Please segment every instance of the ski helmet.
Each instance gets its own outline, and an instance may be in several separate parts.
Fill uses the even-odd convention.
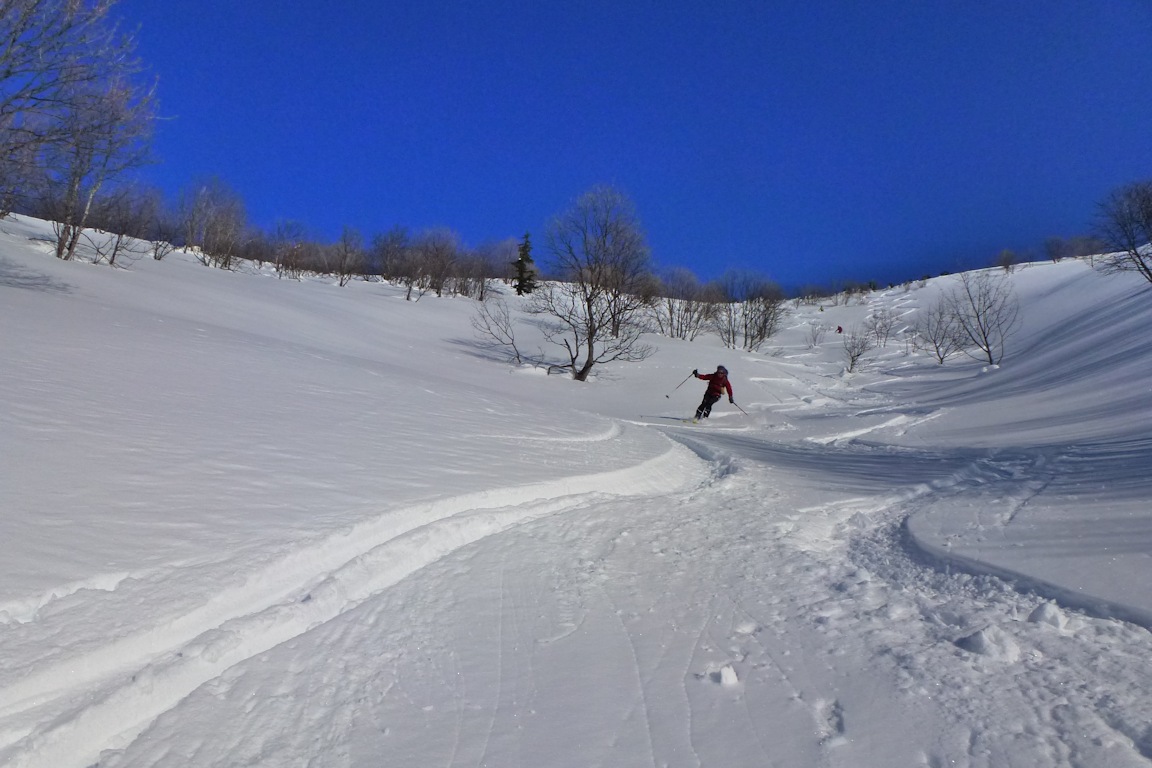
[[[717,365],[717,372],[720,372],[725,374],[726,375],[728,374],[728,370],[725,366],[721,365]]]

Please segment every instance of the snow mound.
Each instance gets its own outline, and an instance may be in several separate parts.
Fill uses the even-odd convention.
[[[1032,611],[1028,617],[1028,622],[1035,623],[1046,624],[1062,630],[1067,624],[1067,618],[1064,613],[1054,602],[1045,602]]]
[[[1015,662],[1019,660],[1021,653],[1019,646],[1013,638],[1003,630],[995,626],[990,626],[954,641],[956,646],[968,652],[998,661]]]

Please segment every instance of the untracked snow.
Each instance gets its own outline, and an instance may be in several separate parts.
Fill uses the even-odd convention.
[[[427,297],[412,303],[387,283],[282,280],[252,266],[234,273],[206,268],[183,252],[117,269],[54,259],[45,222],[15,216],[0,222],[0,765],[27,768],[254,766],[828,766],[1152,766],[1152,372],[1151,290],[1134,277],[1102,276],[1083,260],[1027,265],[1009,274],[1024,319],[999,367],[955,357],[942,366],[895,338],[847,374],[842,337],[830,331],[814,346],[811,324],[855,330],[878,308],[908,319],[950,285],[948,277],[871,293],[847,305],[798,306],[762,353],[732,352],[710,337],[692,343],[651,336],[657,354],[642,363],[599,366],[588,384],[507,363],[473,337],[470,300]],[[742,412],[722,401],[703,424],[686,424],[705,387],[685,375],[727,365]],[[527,350],[544,346],[526,322],[520,331]]]

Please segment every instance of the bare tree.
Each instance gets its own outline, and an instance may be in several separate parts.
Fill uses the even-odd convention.
[[[213,178],[195,185],[182,196],[179,216],[183,231],[183,244],[187,247],[198,249],[198,257],[203,264],[231,270],[243,247],[247,219],[243,201],[228,185],[218,178]]]
[[[824,286],[812,285],[806,285],[799,289],[796,301],[797,306],[802,304],[809,305],[814,305],[819,304],[821,299],[832,295],[832,290]]]
[[[1077,258],[1105,253],[1109,250],[1109,246],[1096,236],[1082,235],[1066,239],[1059,237],[1051,237],[1045,240],[1044,245],[1045,254],[1054,262],[1058,262],[1066,258]]]
[[[5,148],[0,159],[0,218],[4,218],[14,211],[18,210],[45,218],[50,218],[47,214],[39,212],[45,199],[43,175],[39,168],[39,146],[18,144]],[[10,140],[3,136],[4,131],[0,128],[0,145],[8,145]]]
[[[92,93],[100,92],[105,84],[136,73],[137,66],[133,56],[134,40],[110,23],[107,15],[115,0],[3,0],[0,4],[0,213],[7,213],[20,190],[39,167],[36,158],[48,146],[68,136],[68,126],[61,122],[60,115],[82,109]]]
[[[397,226],[384,235],[380,235],[374,238],[370,255],[383,278],[388,281],[398,283],[406,289],[405,301],[419,300],[428,289],[427,269],[423,263],[423,252],[410,237],[406,229]]]
[[[602,295],[591,295],[586,286],[579,283],[546,283],[531,294],[527,312],[546,317],[540,326],[546,340],[565,349],[567,362],[554,367],[570,371],[576,381],[586,381],[594,365],[615,361],[633,362],[645,359],[655,352],[652,347],[641,342],[642,325],[635,322],[623,322],[619,336],[609,334],[612,318],[608,304]]]
[[[139,208],[144,221],[144,230],[141,236],[150,243],[152,257],[156,260],[161,260],[173,250],[178,237],[180,228],[178,219],[158,189],[136,190],[139,197]]]
[[[483,243],[471,252],[460,271],[460,275],[465,284],[461,292],[480,301],[485,301],[489,298],[492,282],[502,279],[511,279],[511,274],[521,252],[522,247],[515,238],[506,238],[499,241]],[[520,291],[517,295],[522,295],[524,291]]]
[[[735,301],[726,299],[715,306],[711,319],[711,328],[719,337],[725,347],[732,349],[739,349],[741,321],[741,305]]]
[[[562,279],[575,281],[594,290],[607,305],[608,323],[607,332],[614,336],[620,335],[624,324],[635,321],[639,313],[650,300],[654,284],[650,266],[650,252],[633,203],[623,192],[611,186],[599,185],[579,197],[567,211],[553,219],[546,232],[546,244]]]
[[[671,338],[694,340],[705,331],[715,312],[716,306],[722,297],[699,282],[695,274],[684,268],[675,268],[668,271],[659,284],[652,307],[652,316],[659,332]]]
[[[958,283],[945,298],[955,318],[958,332],[964,343],[964,351],[977,359],[985,359],[990,365],[998,364],[1004,356],[1007,341],[1019,326],[1019,303],[1006,276],[983,271],[961,273],[955,278]]]
[[[965,341],[958,328],[957,317],[949,302],[944,298],[918,311],[913,320],[911,328],[912,342],[915,348],[927,350],[942,364],[950,356],[963,348]]]
[[[745,343],[744,348],[749,351],[758,351],[768,339],[778,331],[788,313],[784,293],[775,283],[764,282],[756,292],[743,303],[743,324]]]
[[[396,226],[385,233],[375,235],[372,239],[367,254],[368,263],[366,271],[372,274],[378,275],[385,280],[390,280],[394,279],[398,270],[398,266],[403,260],[410,241],[408,232],[404,227]]]
[[[756,351],[778,330],[787,313],[787,306],[783,292],[776,284],[757,274],[745,271],[730,271],[721,277],[719,285],[723,295],[723,302],[716,307],[713,317],[712,328],[728,348]]]
[[[274,264],[276,259],[275,251],[276,245],[268,233],[258,228],[251,227],[245,229],[244,236],[235,253],[234,260],[245,260],[259,267],[269,264]]]
[[[612,361],[638,361],[652,354],[652,348],[640,342],[644,318],[642,312],[650,286],[649,253],[632,204],[620,191],[599,185],[578,198],[569,209],[552,220],[547,230],[546,243],[562,282],[548,284],[532,293],[530,312],[551,318],[542,325],[546,338],[566,350],[569,362],[562,367],[571,370],[575,380],[585,381],[596,364]]]
[[[895,312],[888,308],[882,307],[873,311],[865,323],[864,329],[873,336],[877,346],[882,348],[886,346],[899,319]]]
[[[514,327],[507,303],[499,299],[493,299],[486,301],[478,301],[477,312],[471,319],[471,324],[485,348],[505,350],[510,360],[518,364],[523,363],[523,357],[517,345]]]
[[[271,236],[273,263],[278,278],[300,279],[308,268],[311,257],[312,244],[307,232],[307,228],[302,222],[294,220],[285,220],[276,223]]]
[[[331,269],[337,276],[339,286],[344,287],[357,275],[362,273],[365,261],[365,251],[362,237],[357,229],[344,227],[340,239],[330,248],[331,262]]]
[[[1136,272],[1152,283],[1152,180],[1130,184],[1113,191],[1100,206],[1098,227],[1101,238],[1113,252],[1102,261],[1102,268],[1108,272]]]
[[[1063,237],[1048,237],[1044,242],[1044,247],[1045,253],[1051,261],[1058,262],[1069,256],[1067,244]]]
[[[854,371],[857,365],[864,355],[874,347],[874,337],[869,333],[861,331],[852,326],[843,336],[842,340],[845,356],[848,363],[847,371],[850,373]]]
[[[809,325],[806,339],[808,348],[813,349],[819,346],[823,341],[829,329],[827,325],[816,323],[810,323]]]
[[[742,347],[743,311],[742,302],[755,293],[761,281],[759,276],[751,272],[730,270],[716,282],[722,293],[722,303],[716,307],[713,322],[713,329],[727,348],[736,349]]]
[[[396,264],[397,272],[393,279],[405,288],[405,301],[418,301],[428,292],[429,283],[426,271],[422,263],[422,252],[414,247],[409,247],[404,251],[402,260]]]
[[[92,85],[86,93],[70,95],[69,107],[58,115],[59,133],[57,140],[45,145],[43,155],[54,225],[57,236],[56,256],[65,260],[72,259],[97,197],[106,186],[128,170],[142,165],[147,157],[147,142],[153,118],[153,92],[140,90],[126,79],[117,79],[110,83]]]
[[[148,253],[155,253],[153,244],[147,241],[152,213],[150,206],[151,199],[142,195],[135,188],[125,187],[116,190],[113,194],[102,196],[96,199],[89,217],[91,229],[84,229],[84,239],[95,255],[95,262],[104,261],[111,266],[116,266],[118,259],[123,255],[132,260]]]
[[[161,260],[172,251],[179,234],[179,225],[159,189],[135,183],[116,185],[112,194],[104,194],[97,198],[89,219],[90,227],[140,241],[132,246],[133,251],[146,251],[156,260]]]
[[[444,228],[437,228],[424,231],[416,237],[412,245],[412,249],[416,258],[413,264],[419,266],[421,277],[426,283],[427,287],[441,297],[452,275],[461,251],[460,238],[454,231]]]

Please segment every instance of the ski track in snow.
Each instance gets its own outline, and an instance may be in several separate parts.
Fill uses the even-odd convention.
[[[864,436],[885,432],[901,436],[942,415],[940,410],[891,415],[896,408],[854,410],[863,421],[888,412],[888,419],[856,429],[806,438],[809,443],[839,450],[825,459],[791,445],[738,445],[715,433],[691,438],[702,455],[742,458],[816,474],[866,496],[806,509],[777,521],[774,528],[811,556],[846,546],[857,569],[834,587],[855,604],[822,613],[817,620],[831,628],[843,617],[894,667],[890,673],[909,688],[938,680],[931,700],[961,722],[974,722],[958,761],[956,743],[919,756],[925,765],[996,765],[1028,755],[1038,764],[1099,765],[1144,765],[1152,756],[1151,707],[1142,689],[1147,682],[1152,616],[996,565],[988,556],[966,557],[924,538],[912,536],[907,525],[941,507],[945,516],[957,500],[987,499],[992,502],[977,508],[974,524],[993,537],[1010,527],[1037,500],[1073,498],[1082,486],[1107,488],[1142,507],[1149,487],[1142,474],[1152,458],[1146,441],[1134,441],[1114,448],[1070,447],[1010,455],[977,451],[934,455],[859,442]],[[839,701],[819,700],[812,708],[822,746],[841,744],[845,721],[856,714]],[[1021,713],[1019,729],[1031,735],[1033,745],[1025,748],[1005,735],[1003,724],[980,723],[979,698],[1000,703],[1016,700],[1007,710]],[[838,397],[806,397],[803,406],[777,409],[812,417],[811,409],[854,407]],[[868,478],[907,489],[887,499],[877,498],[850,478]],[[1048,658],[1065,658],[1069,642],[1080,647],[1069,665]],[[1100,685],[1080,689],[1074,681],[1100,679]],[[879,622],[858,608],[860,604],[877,609]],[[986,696],[972,699],[972,686],[986,686]],[[1012,675],[985,675],[1001,667],[1014,667]],[[1146,670],[1133,682],[1126,669]]]
[[[535,544],[453,549],[428,563],[419,580],[398,583],[390,600],[368,602],[345,616],[355,621],[326,622],[314,641],[267,650],[274,669],[307,669],[314,648],[323,647],[336,660],[334,669],[320,671],[309,696],[274,697],[251,659],[190,697],[187,706],[226,705],[249,697],[218,698],[236,684],[250,685],[271,731],[248,728],[233,741],[187,745],[197,764],[292,755],[293,734],[278,729],[332,712],[354,712],[352,721],[305,728],[339,750],[403,764],[412,739],[425,732],[453,733],[443,764],[505,764],[516,755],[535,765],[612,765],[611,754],[645,755],[646,765],[714,764],[731,750],[767,761],[795,733],[786,753],[831,768],[874,728],[888,733],[902,717],[911,729],[923,713],[935,711],[958,725],[925,753],[896,744],[872,747],[875,764],[996,766],[1005,763],[1136,766],[1149,755],[1143,685],[1121,672],[1152,657],[1146,630],[1064,609],[993,576],[956,573],[912,546],[903,525],[909,514],[943,496],[995,482],[1003,493],[1035,494],[1035,484],[1013,458],[990,463],[987,458],[893,455],[856,443],[825,453],[712,432],[686,437],[677,429],[674,436],[712,463],[712,480],[691,491],[624,502],[602,497],[565,510],[564,524],[523,522],[503,535],[535,538]],[[546,673],[564,659],[578,665],[586,652],[580,629],[592,623],[595,636],[616,636],[616,643],[594,643],[599,681],[615,681],[611,695],[581,694],[594,702],[577,720],[604,718],[603,742],[564,749],[570,734],[549,732],[546,747],[529,728],[533,712],[560,703]],[[172,756],[147,747],[179,741],[176,712],[157,720],[158,738],[107,756],[107,766],[161,766]],[[749,537],[748,521],[722,512],[748,498],[763,498],[778,512],[765,517],[761,538]],[[490,629],[452,624],[455,600],[494,600]],[[827,503],[782,515],[799,486],[817,481],[829,487]],[[655,595],[643,589],[634,560],[665,569],[667,592]],[[851,638],[869,647],[875,668],[861,672],[850,656],[842,667],[839,647]],[[892,493],[877,469],[883,462],[912,472],[902,490]],[[367,724],[408,722],[409,727],[378,734]],[[389,650],[365,659],[363,649],[422,649],[417,657]],[[777,726],[772,744],[758,734],[766,718]],[[583,568],[565,566],[566,557],[596,555]],[[413,600],[404,627],[387,622]],[[452,633],[481,633],[468,644],[453,643]],[[511,553],[532,553],[535,563],[512,563]],[[1013,725],[986,721],[1012,711]],[[777,648],[799,648],[805,655],[779,655]],[[1079,680],[1108,680],[1107,685],[1080,687]],[[446,712],[423,701],[455,702]],[[486,702],[468,695],[469,690],[491,692]],[[475,580],[471,587],[454,580],[466,572]]]
[[[0,624],[14,623],[26,623],[34,621],[42,609],[54,601],[73,595],[83,590],[90,590],[111,592],[127,579],[146,577],[146,573],[117,572],[97,575],[83,580],[59,586],[50,590],[38,597],[22,600],[12,600],[0,604]]]
[[[1145,726],[1152,711],[1143,689],[1148,676],[1128,677],[1125,668],[1147,669],[1152,637],[1139,626],[1077,612],[1083,601],[1068,600],[1064,590],[1005,571],[1003,581],[978,560],[966,561],[967,570],[955,571],[956,563],[910,538],[904,525],[914,514],[947,496],[964,497],[995,483],[995,496],[1007,499],[1008,510],[991,524],[1001,526],[1010,522],[1016,511],[1049,487],[1044,477],[1067,473],[1067,460],[1038,473],[1026,457],[992,460],[959,458],[932,480],[914,476],[907,490],[894,496],[850,499],[798,511],[794,525],[776,525],[778,534],[791,541],[790,549],[821,561],[829,573],[841,572],[827,600],[807,606],[830,639],[845,631],[866,639],[891,676],[911,689],[938,680],[932,700],[960,722],[975,722],[965,754],[971,765],[997,765],[1010,756],[1032,755],[1035,764],[1136,765],[1149,758],[1152,732]],[[860,714],[843,701],[817,700],[812,712],[824,748],[835,748],[845,731],[845,722]],[[1007,710],[1018,713],[1021,730],[1030,733],[1035,745],[1024,750],[1004,734],[1003,724],[981,726],[980,700],[1003,702],[1016,699]],[[856,445],[829,459],[823,471],[829,483],[843,483],[854,459],[866,462],[874,479],[898,475],[877,471],[872,447]],[[954,748],[924,758],[927,765],[957,765]],[[797,464],[804,471],[821,471],[815,458]],[[1072,689],[1077,680],[1100,680],[1096,687]],[[1064,644],[1078,644],[1084,652],[1069,655]],[[983,686],[983,695],[975,698],[969,693],[973,685]],[[847,569],[839,559],[845,548],[850,556]],[[927,463],[940,467],[941,457],[927,457]],[[1044,614],[1057,601],[1066,607]],[[1123,651],[1108,650],[1118,638]],[[1008,666],[1013,674],[991,674]],[[1066,736],[1071,722],[1077,737]],[[906,458],[897,463],[907,472]]]
[[[22,711],[29,725],[1,734],[0,761],[15,768],[90,766],[100,748],[114,748],[130,742],[141,728],[199,686],[237,664],[330,620],[420,568],[463,546],[513,526],[620,494],[648,494],[674,487],[693,477],[692,462],[685,452],[674,448],[663,456],[626,469],[452,498],[389,514],[305,550],[298,550],[251,578],[239,589],[219,593],[208,605],[141,634],[120,638],[82,656],[39,670],[0,692],[0,715],[18,724]]]

